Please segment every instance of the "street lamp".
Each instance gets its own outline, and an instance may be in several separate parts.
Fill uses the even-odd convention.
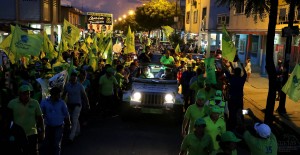
[[[120,17],[117,19],[120,21],[122,21],[122,18]]]
[[[135,11],[134,13],[134,10],[129,10],[128,14],[130,15],[134,15]]]
[[[124,19],[127,17],[124,13],[123,18]]]

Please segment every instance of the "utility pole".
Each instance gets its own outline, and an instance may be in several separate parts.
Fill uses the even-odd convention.
[[[282,85],[283,85],[287,82],[289,74],[290,66],[289,67],[290,59],[291,50],[292,38],[293,34],[289,34],[286,39],[286,46],[284,64],[284,69]],[[290,31],[293,27],[293,25],[295,14],[295,7],[296,1],[294,0],[292,0],[290,4],[288,18],[288,28]],[[286,95],[281,89],[279,96],[280,94],[280,98],[279,105],[277,111],[280,114],[285,114],[286,112],[285,103],[286,105]]]

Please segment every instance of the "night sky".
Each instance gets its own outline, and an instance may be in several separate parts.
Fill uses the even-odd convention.
[[[95,12],[112,13],[114,17],[114,19],[116,19],[124,14],[128,14],[128,11],[131,10],[135,10],[136,7],[142,5],[142,1],[141,3],[140,0],[61,0],[61,3],[64,4],[71,4],[71,6],[75,7],[85,12]]]

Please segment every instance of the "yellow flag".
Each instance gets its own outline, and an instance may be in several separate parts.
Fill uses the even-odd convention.
[[[175,51],[177,54],[182,52],[181,51],[179,44],[178,44],[175,49]]]
[[[174,31],[174,29],[172,27],[168,26],[162,26],[163,31],[166,35],[168,39],[169,37]]]
[[[46,33],[47,32],[44,32],[43,45],[43,51],[46,55],[45,57],[51,60],[55,58],[57,58],[58,53],[54,50],[54,47],[52,43],[48,37]]]
[[[80,48],[85,54],[88,54],[89,53],[88,46],[87,48],[86,43],[83,43]]]
[[[130,26],[129,25],[128,31],[126,36],[126,40],[125,41],[126,47],[124,51],[124,54],[135,53],[135,49],[134,38],[134,33],[131,32]]]
[[[88,44],[88,45],[92,43],[93,43],[93,38],[92,40],[90,36],[89,35],[86,39],[86,41]]]
[[[3,40],[0,45],[0,47],[5,53],[8,57],[11,63],[14,64],[15,64],[16,56],[15,58],[15,53],[10,50],[10,46],[12,38],[12,34],[11,34]]]
[[[64,20],[64,24],[62,32],[62,39],[66,41],[72,48],[74,44],[79,40],[80,36],[80,29],[70,23],[66,20]]]
[[[112,66],[113,55],[112,44],[112,40],[111,38],[106,48],[103,56],[106,60],[107,65],[108,64],[111,64]]]
[[[28,34],[28,33],[21,30],[20,27],[16,26],[13,33],[11,44],[11,50],[17,54],[19,56],[25,56],[30,55],[37,56],[40,54],[40,50],[42,46],[43,42],[43,41],[40,36],[33,34]]]

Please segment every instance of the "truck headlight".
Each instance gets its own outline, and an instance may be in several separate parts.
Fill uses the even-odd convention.
[[[165,97],[165,101],[168,102],[173,102],[174,97],[170,94],[166,94]]]
[[[136,92],[131,96],[133,97],[132,100],[139,101],[140,101],[141,97],[141,93],[140,92]]]

